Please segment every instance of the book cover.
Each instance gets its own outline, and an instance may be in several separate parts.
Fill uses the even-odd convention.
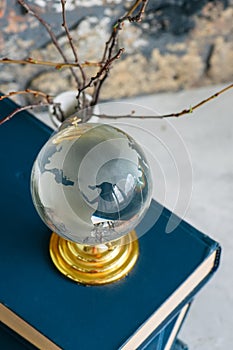
[[[134,269],[126,278],[113,284],[100,287],[86,287],[74,283],[62,276],[52,265],[48,251],[50,232],[40,219],[33,206],[30,193],[30,173],[36,155],[51,133],[49,128],[26,112],[16,116],[10,121],[0,126],[0,162],[1,166],[0,179],[1,202],[0,207],[1,222],[0,271],[0,320],[38,347],[44,349],[58,349],[73,350],[79,348],[83,350],[96,349],[137,349],[154,331],[159,332],[169,320],[188,302],[215,271],[219,263],[220,249],[216,242],[183,221],[172,233],[166,234],[165,229],[171,213],[164,207],[158,220],[152,225],[157,212],[161,210],[161,206],[153,200],[144,219],[137,228],[138,233],[146,227],[151,227],[139,241],[140,247],[140,256]],[[16,108],[11,100],[3,100],[0,104],[0,112],[1,118]]]
[[[0,349],[3,350],[35,350],[39,349],[37,348],[30,343],[28,342],[22,337],[18,334],[13,331],[2,323],[0,321]]]
[[[140,346],[138,350],[177,350],[188,349],[186,348],[178,347],[178,343],[181,347],[181,342],[177,339],[177,335],[185,319],[190,307],[190,303],[182,307],[181,311],[170,320],[168,322],[159,333],[153,332],[151,336]],[[26,350],[24,349],[32,350],[36,350],[37,348],[2,323],[0,321],[0,348],[3,350]]]
[[[170,320],[159,333],[154,334],[145,342],[143,346],[140,346],[140,350],[173,350],[176,341],[176,337],[179,330],[187,313],[189,308],[189,303],[183,307],[181,311]],[[37,348],[32,345],[32,344],[28,342],[18,334],[13,331],[2,323],[0,321],[0,348],[3,350],[36,350]]]
[[[182,308],[178,315],[175,324],[174,322],[174,326],[169,334],[165,339],[164,344],[164,350],[171,350],[174,346],[174,345],[177,340],[177,336],[186,318],[190,308],[191,302],[190,302]],[[166,330],[167,332],[167,327]]]
[[[184,306],[183,307],[177,315],[176,315],[170,320],[167,323],[160,331],[159,333],[155,331],[150,335],[147,339],[138,349],[139,350],[173,350],[175,343],[177,339],[177,336],[186,317],[189,310],[190,306],[191,303],[189,303]]]

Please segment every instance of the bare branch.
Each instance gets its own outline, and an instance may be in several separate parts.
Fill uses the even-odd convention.
[[[192,113],[195,110],[208,102],[214,99],[220,95],[233,88],[233,83],[230,84],[216,93],[201,101],[196,104],[177,113],[173,113],[165,115],[158,116],[158,118],[178,117],[183,116],[183,115]]]
[[[28,89],[24,89],[26,90],[14,91],[10,92],[7,94],[0,96],[0,101],[6,98],[13,97],[11,96],[26,94],[31,94],[35,96],[33,97],[37,97],[40,96],[44,98],[49,104],[52,104],[53,102],[53,97],[41,91]]]
[[[116,53],[115,49],[119,32],[120,31],[125,20],[129,20],[131,22],[136,22],[140,21],[144,12],[148,0],[136,0],[126,14],[118,20],[113,27],[112,32],[109,39],[106,43],[102,60],[98,63],[85,61],[82,65],[79,62],[77,52],[75,47],[67,24],[65,8],[66,0],[61,0],[63,24],[64,29],[75,59],[75,63],[69,63],[62,49],[59,44],[57,39],[49,24],[37,13],[33,9],[29,4],[23,0],[17,0],[20,5],[31,15],[35,17],[46,29],[53,43],[61,55],[65,63],[60,63],[36,60],[32,58],[21,60],[14,60],[7,58],[0,59],[0,63],[34,64],[52,66],[56,68],[56,69],[69,68],[74,76],[78,86],[78,92],[77,99],[78,105],[85,107],[86,103],[85,94],[82,93],[94,83],[94,91],[91,106],[97,103],[100,91],[103,84],[108,76],[110,68],[115,60],[119,59],[124,51],[124,48],[119,49]],[[12,92],[1,99],[19,94],[30,93],[34,95],[44,97],[48,104],[52,104],[52,99],[44,93],[34,90],[24,90],[26,91]],[[100,68],[95,75],[91,77],[87,83],[85,73],[83,69],[86,66],[96,66]],[[21,107],[2,120],[1,124],[10,119],[17,113],[23,110],[32,108],[39,105],[31,105],[29,106]],[[72,68],[79,68],[82,78],[82,84]],[[138,13],[136,16],[132,16],[133,14],[139,7]],[[79,100],[82,95],[83,101],[81,104]],[[56,111],[56,107],[54,103],[54,111]]]
[[[105,71],[105,73],[102,79],[99,79],[95,84],[95,90],[92,97],[91,106],[92,106],[96,105],[99,98],[99,93],[100,95],[101,88],[108,76],[109,71]]]
[[[68,60],[62,49],[59,44],[57,39],[49,24],[37,13],[34,11],[32,7],[23,0],[17,0],[20,5],[31,15],[35,17],[44,27],[50,36],[51,39],[54,45],[60,54],[62,58],[63,58],[65,63],[68,63]],[[70,67],[70,69],[71,73],[75,80],[78,87],[80,86],[80,82],[78,77],[72,67]]]
[[[111,65],[115,60],[119,59],[124,51],[124,48],[121,48],[113,57],[109,58],[106,62],[96,74],[95,76],[91,77],[88,83],[81,89],[79,89],[79,93],[77,97],[77,99],[78,99],[81,93],[89,87],[91,86],[94,81],[101,78],[103,74],[109,71]]]
[[[190,107],[182,110],[182,111],[175,113],[166,114],[162,115],[150,116],[152,115],[135,115],[135,111],[131,111],[130,113],[123,115],[114,115],[98,114],[94,114],[94,116],[96,116],[100,118],[119,119],[127,118],[138,119],[163,119],[172,117],[176,117],[176,118],[180,117],[184,115],[193,113],[193,111],[197,109],[208,102],[209,102],[232,88],[233,88],[233,83],[231,83],[231,84],[205,99]]]
[[[85,61],[84,63],[80,63],[78,57],[77,50],[74,45],[67,23],[65,5],[66,7],[66,0],[61,0],[62,14],[63,23],[62,24],[66,33],[67,38],[74,56],[75,62],[69,62],[60,45],[51,27],[33,8],[30,4],[23,0],[17,0],[20,5],[31,15],[35,17],[44,27],[47,31],[54,45],[62,57],[65,62],[54,62],[34,59],[30,57],[26,59],[14,60],[16,59],[10,59],[6,57],[0,60],[0,64],[26,64],[50,66],[58,69],[69,68],[76,81],[78,89],[78,93],[77,97],[78,105],[84,105],[85,97],[82,93],[94,83],[94,90],[91,105],[97,104],[101,88],[107,77],[112,64],[115,60],[119,59],[125,48],[119,49],[116,53],[115,49],[117,42],[119,32],[122,28],[124,21],[128,20],[131,22],[140,22],[148,0],[136,0],[124,16],[118,19],[114,25],[109,39],[105,44],[103,56],[101,62],[93,62]],[[86,83],[87,78],[83,68],[87,66],[100,67],[95,76],[92,76]],[[75,74],[74,68],[78,68],[81,74],[82,82],[76,73]],[[84,101],[80,104],[78,99],[82,96]],[[137,14],[133,16],[133,14],[138,10]]]
[[[144,0],[140,1],[138,0],[138,5],[137,3],[134,10],[133,8],[131,12],[128,16],[129,21],[132,22],[141,22],[143,14],[144,14],[146,6],[147,6],[148,0]],[[138,14],[136,16],[132,16],[132,14],[134,11],[139,5],[140,3],[141,5],[141,7]]]
[[[148,0],[136,0],[134,3],[127,12],[126,14],[118,19],[113,26],[113,29],[111,34],[108,40],[105,44],[105,47],[102,59],[102,63],[103,62],[107,59],[107,54],[109,59],[110,56],[111,58],[111,54],[114,47],[116,43],[117,37],[119,32],[122,28],[123,23],[127,20],[129,20],[129,22],[140,22],[142,19],[142,15],[144,14],[145,8],[148,2]],[[132,17],[132,15],[141,4],[142,4],[138,14],[136,16]]]
[[[1,125],[13,118],[14,116],[22,111],[35,108],[38,107],[51,105],[51,103],[45,102],[47,103],[40,102],[37,104],[33,104],[20,107],[16,109],[11,113],[7,116],[0,120],[0,125]]]
[[[101,61],[103,65],[99,71],[96,75],[95,79],[91,78],[89,83],[92,84],[95,80],[95,88],[93,93],[91,105],[95,105],[98,100],[101,88],[109,73],[109,69],[111,65],[115,59],[119,58],[117,54],[115,55],[115,49],[117,45],[118,38],[120,30],[122,30],[123,25],[126,20],[130,22],[140,22],[145,11],[146,6],[149,0],[136,0],[124,16],[120,17],[115,23],[112,30],[111,34],[109,38],[105,44],[105,46]],[[139,11],[134,17],[133,14],[137,10]],[[113,60],[112,59],[113,57],[117,57]],[[121,50],[123,53],[123,47]],[[107,63],[107,68],[106,66]]]
[[[63,21],[62,26],[64,27],[68,40],[74,56],[76,64],[79,61],[78,56],[76,50],[76,48],[74,46],[72,37],[71,37],[69,29],[67,25],[66,16],[65,6],[66,4],[66,0],[61,0],[62,11],[62,15]]]
[[[73,40],[71,35],[67,24],[65,7],[66,3],[66,0],[61,0],[62,11],[62,15],[63,21],[62,26],[64,27],[68,41],[72,50],[74,57],[76,63],[80,71],[82,78],[82,84],[80,87],[80,88],[84,86],[86,82],[86,76],[84,71],[82,67],[79,63],[79,61],[77,51],[73,43]]]
[[[16,59],[12,59],[5,57],[7,58],[0,59],[0,64],[17,64],[28,65],[26,64],[37,65],[49,66],[53,67],[58,70],[66,68],[71,68],[71,67],[75,68],[91,66],[96,67],[100,67],[102,63],[98,62],[94,62],[86,61],[83,63],[75,63],[69,62],[65,63],[61,62],[55,62],[39,60],[29,57],[30,58],[20,60]]]
[[[123,26],[125,21],[134,22],[141,22],[148,0],[135,0],[133,4],[127,12],[114,23],[112,31],[108,40],[105,44],[101,62],[92,62],[86,61],[83,63],[79,63],[77,51],[75,47],[67,24],[65,8],[66,0],[61,0],[63,25],[67,38],[74,56],[75,62],[68,62],[68,61],[48,23],[47,23],[23,0],[16,0],[44,26],[48,32],[51,38],[53,43],[64,59],[64,63],[38,60],[30,58],[19,60],[14,60],[7,58],[0,59],[0,64],[9,63],[44,65],[55,67],[56,69],[69,68],[74,73],[74,68],[78,68],[81,74],[82,80],[81,82],[76,74],[75,76],[78,87],[77,103],[80,108],[90,107],[92,112],[92,107],[97,103],[102,86],[109,74],[110,68],[115,61],[120,58],[125,49],[123,48],[116,50],[119,33]],[[184,109],[179,112],[155,116],[145,115],[136,115],[134,110],[128,114],[124,115],[117,115],[93,114],[101,118],[119,119],[122,118],[138,118],[142,119],[149,118],[160,119],[172,117],[179,117],[191,113],[198,108],[227,91],[233,88],[233,82],[227,86],[214,94],[192,106]],[[52,97],[40,91],[28,89],[14,92],[14,91],[0,97],[0,101],[6,98],[14,95],[27,94],[32,94],[36,97],[41,96],[46,102],[41,102],[27,106],[20,107],[4,118],[0,121],[0,125],[10,119],[16,114],[24,110],[34,108],[40,106],[53,105],[55,115],[58,109],[63,120],[60,104],[54,103]],[[92,66],[99,67],[98,72],[87,81],[83,67]],[[92,101],[87,103],[84,91],[94,84],[94,91],[92,95]],[[85,121],[89,119],[90,113],[85,116]],[[81,103],[79,98],[82,97],[83,101]]]

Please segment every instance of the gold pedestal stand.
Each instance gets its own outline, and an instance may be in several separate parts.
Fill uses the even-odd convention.
[[[50,255],[55,265],[62,274],[79,283],[87,285],[99,285],[111,283],[122,278],[128,274],[135,264],[138,257],[139,251],[137,237],[135,231],[133,231],[116,241],[98,245],[96,246],[88,246],[69,241],[53,233],[50,240]]]

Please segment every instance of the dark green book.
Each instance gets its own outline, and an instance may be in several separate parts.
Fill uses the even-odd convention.
[[[110,285],[93,287],[86,287],[74,283],[62,276],[52,265],[48,251],[50,232],[40,219],[32,203],[30,192],[30,175],[35,156],[53,131],[28,113],[24,111],[0,127],[0,191],[1,195],[0,212],[1,217],[0,276],[0,320],[9,327],[33,344],[42,349],[88,350],[92,349],[109,350],[119,349],[130,350],[140,349],[150,336],[160,332],[164,327],[193,297],[215,272],[219,264],[220,250],[219,244],[183,221],[179,225],[172,233],[166,234],[165,229],[171,214],[167,209],[163,208],[158,220],[154,222],[157,213],[161,211],[161,205],[153,201],[144,219],[137,228],[138,234],[148,226],[148,232],[139,240],[140,248],[140,255],[135,267],[125,279]],[[3,117],[15,109],[15,103],[4,99],[0,104],[0,116]]]

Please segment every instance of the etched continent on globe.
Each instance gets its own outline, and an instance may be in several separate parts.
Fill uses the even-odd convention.
[[[117,128],[104,124],[70,124],[49,139],[40,152],[34,164],[31,179],[31,191],[34,204],[43,221],[54,231],[61,236],[77,243],[94,245],[115,240],[126,234],[136,226],[142,218],[150,204],[152,187],[149,167],[145,156],[140,146],[129,135]]]

